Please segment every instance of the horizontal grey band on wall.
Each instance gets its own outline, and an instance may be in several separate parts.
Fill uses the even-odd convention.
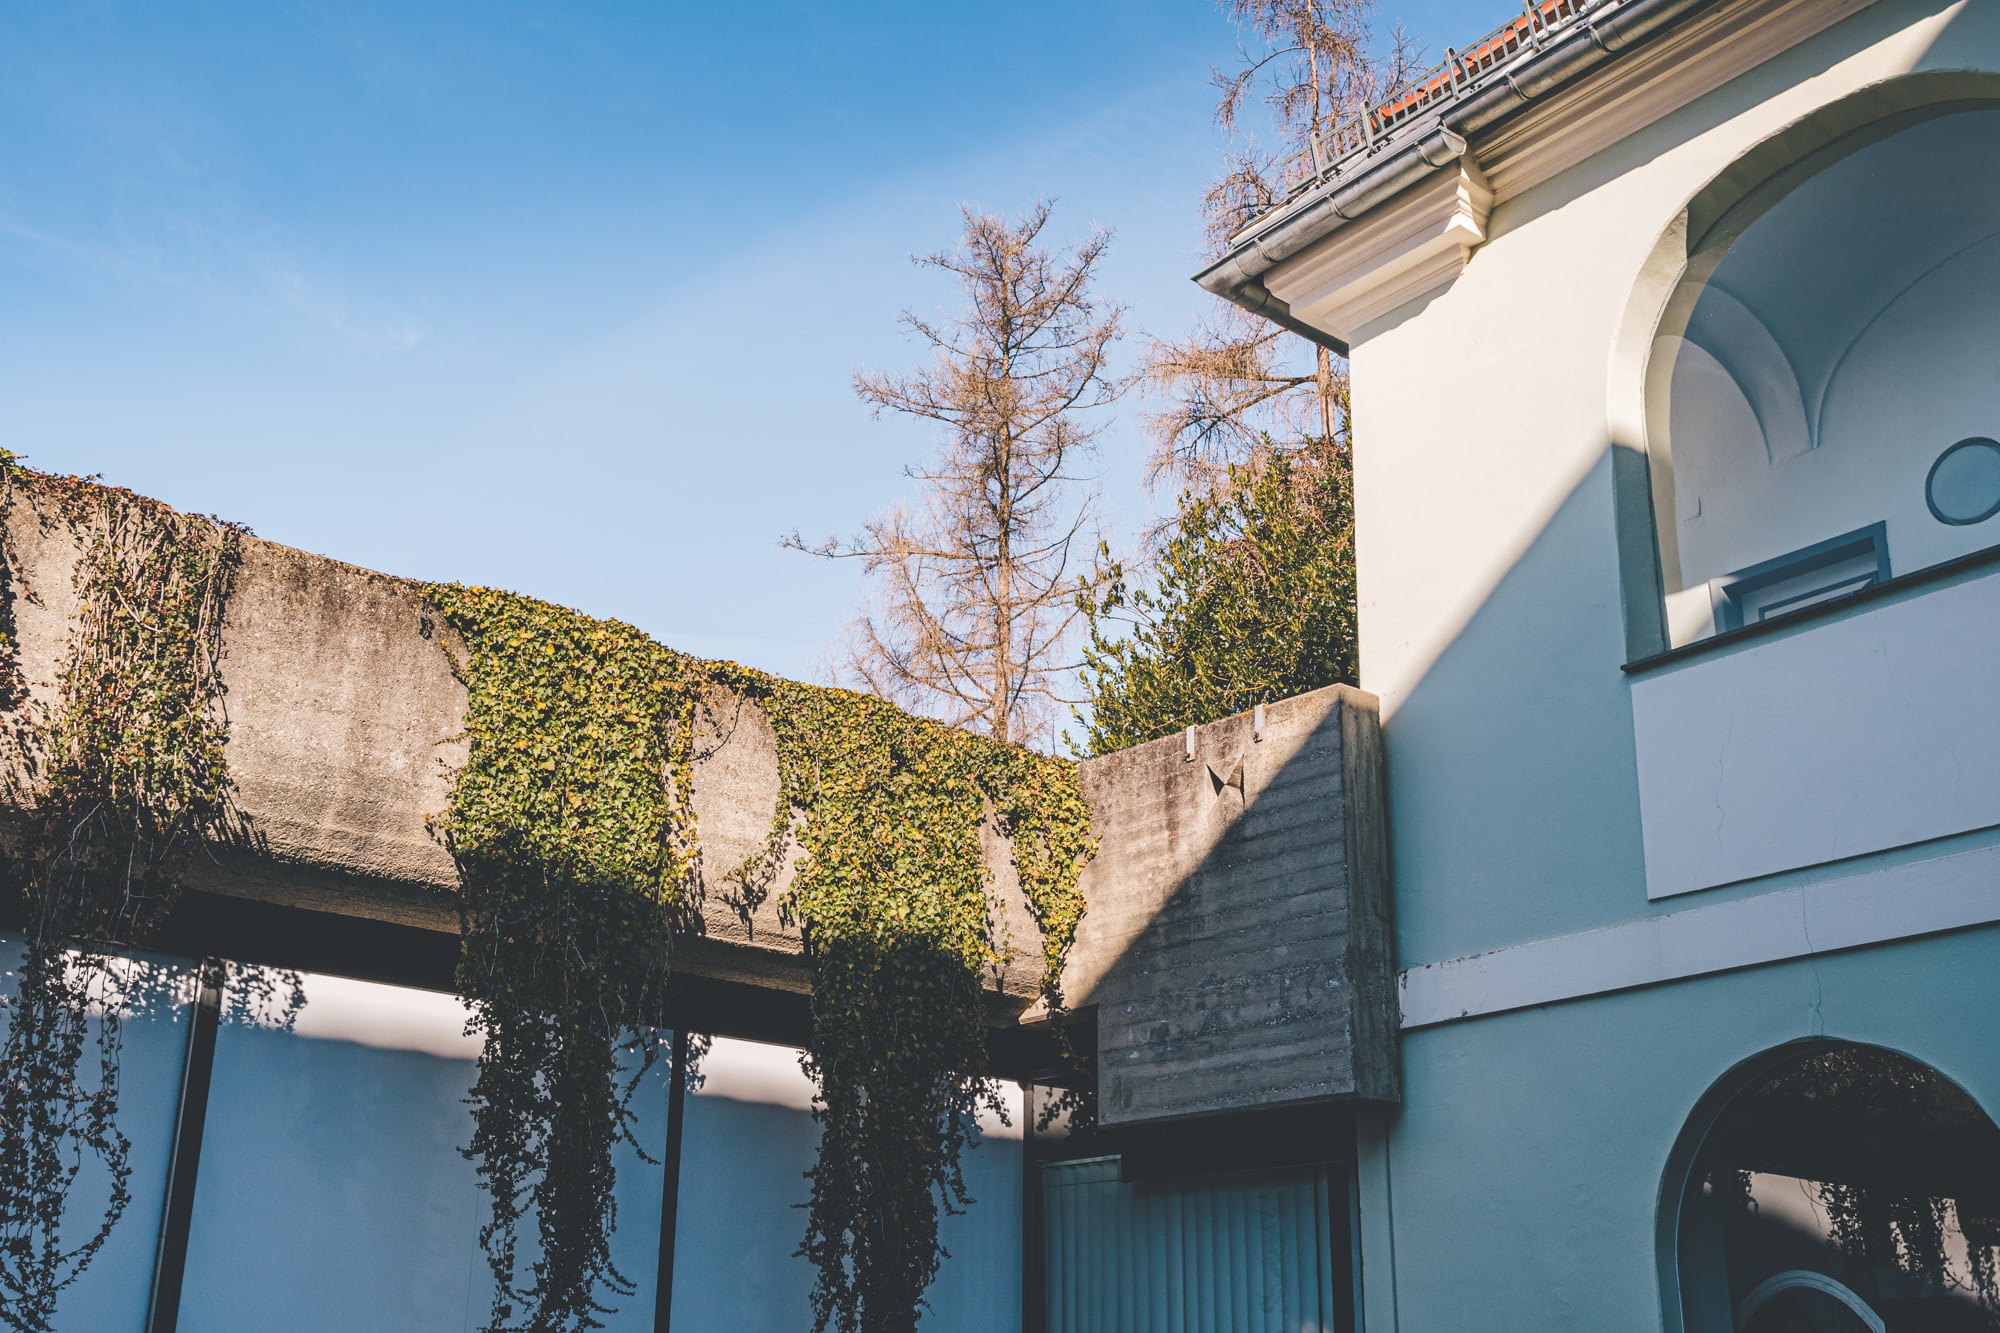
[[[1740,899],[1411,968],[1399,977],[1402,1025],[1405,1030],[1960,929],[2000,923],[2000,847],[1985,848],[1873,869]]]

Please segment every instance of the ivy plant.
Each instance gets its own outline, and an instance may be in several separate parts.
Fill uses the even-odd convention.
[[[491,1327],[563,1330],[601,1327],[605,1298],[634,1293],[610,1256],[615,1217],[613,1149],[632,1136],[634,1091],[658,1058],[673,930],[690,899],[697,836],[690,794],[693,722],[706,680],[698,664],[618,622],[594,620],[535,599],[481,587],[432,585],[425,594],[466,648],[456,668],[468,691],[466,762],[456,777],[450,809],[435,821],[459,869],[463,929],[458,981],[484,1043],[471,1100],[475,1126],[468,1150],[492,1204],[481,1238],[496,1284]],[[537,1256],[524,1269],[519,1254],[521,1222],[532,1208]]]
[[[801,1252],[816,1263],[815,1328],[850,1333],[912,1329],[941,1259],[938,1217],[969,1202],[960,1162],[981,1110],[1000,1107],[985,1073],[986,985],[1017,942],[1005,938],[985,851],[988,830],[1004,837],[1041,936],[1044,997],[1059,1012],[1061,966],[1083,908],[1076,878],[1090,851],[1089,820],[1071,764],[912,717],[873,697],[802,685],[672,652],[631,627],[494,589],[429,584],[427,630],[449,645],[468,696],[465,762],[435,823],[462,881],[460,986],[484,1043],[472,1096],[471,1157],[492,1203],[480,1236],[495,1278],[492,1329],[587,1330],[634,1288],[612,1261],[614,1148],[632,1137],[634,1089],[658,1060],[674,939],[699,927],[699,840],[692,799],[698,718],[723,692],[761,705],[777,737],[780,792],[769,842],[733,875],[745,895],[793,870],[778,907],[803,940],[815,992],[807,1068],[817,1081],[821,1138]],[[56,1299],[87,1267],[130,1202],[129,1145],[117,1126],[119,1022],[132,993],[108,946],[143,942],[175,906],[190,855],[232,833],[220,656],[244,530],[87,480],[31,474],[0,452],[0,701],[30,788],[31,818],[0,866],[22,897],[26,942],[0,1065],[0,1316],[21,1331],[54,1328]],[[33,705],[20,675],[12,607],[32,595],[7,536],[21,520],[66,529],[77,542],[76,614],[54,704]],[[91,1161],[110,1183],[102,1226],[65,1245],[71,1188]]]
[[[817,1331],[900,1333],[913,1329],[945,1252],[938,1241],[940,1213],[970,1203],[960,1163],[982,1110],[1005,1116],[986,1070],[986,985],[1014,942],[1002,938],[981,833],[989,823],[1010,841],[1021,888],[1042,934],[1042,987],[1053,1013],[1061,1008],[1060,972],[1083,909],[1077,877],[1090,852],[1089,819],[1071,764],[914,717],[872,696],[738,673],[737,686],[763,703],[777,737],[780,779],[779,809],[758,875],[795,843],[802,855],[780,910],[802,933],[811,974],[813,1024],[805,1066],[819,1089],[814,1110],[821,1132],[801,1253],[817,1268],[812,1301]]]
[[[146,941],[175,905],[189,858],[203,843],[227,836],[230,785],[219,667],[225,610],[240,557],[242,529],[85,479],[30,473],[10,454],[0,456],[0,528],[27,521],[67,532],[81,550],[73,581],[77,608],[53,704],[33,707],[20,675],[13,611],[15,597],[30,596],[12,540],[0,541],[4,689],[8,736],[28,783],[29,822],[1,866],[11,890],[20,894],[25,937],[0,1056],[0,1320],[18,1331],[53,1329],[59,1295],[81,1277],[130,1203],[129,1141],[117,1126],[121,1024],[154,970],[132,969],[106,947]],[[78,1239],[64,1228],[73,1189],[93,1161],[108,1184],[101,1222]],[[84,1071],[94,1050],[94,1078]]]
[[[1286,450],[1268,442],[1256,466],[1232,468],[1219,490],[1183,492],[1167,539],[1144,579],[1119,566],[1108,583],[1078,595],[1089,626],[1082,678],[1090,708],[1079,711],[1089,753],[1100,755],[1299,693],[1356,678],[1356,603],[1350,456],[1340,440],[1312,440]]]
[[[1040,926],[1046,998],[1059,1009],[1061,964],[1083,909],[1076,878],[1089,852],[1089,820],[1071,764],[915,718],[880,700],[678,655],[631,628],[509,593],[443,584],[425,593],[464,646],[468,755],[439,826],[459,866],[465,922],[460,984],[483,1038],[471,1148],[494,1208],[482,1237],[498,1285],[493,1328],[596,1328],[606,1298],[632,1290],[610,1261],[614,1143],[631,1137],[633,1075],[654,1061],[674,936],[698,926],[698,832],[691,802],[697,718],[724,693],[759,704],[776,734],[780,793],[764,850],[730,874],[744,911],[792,864],[779,913],[801,933],[811,974],[814,1018],[804,1065],[816,1082],[820,1141],[801,1252],[815,1263],[814,1327],[844,1332],[912,1329],[941,1258],[938,1217],[969,1202],[959,1161],[982,1109],[1000,1109],[985,1071],[986,984],[1007,954],[981,832],[990,827],[1010,841],[1022,890]],[[542,1256],[520,1275],[517,1237],[531,1208]]]

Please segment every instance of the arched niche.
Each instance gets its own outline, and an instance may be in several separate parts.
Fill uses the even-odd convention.
[[[1814,1039],[1766,1052],[1729,1073],[1697,1106],[1673,1153],[1663,1184],[1658,1239],[1667,1333],[1841,1333],[1976,1333],[2000,1328],[2000,1128],[1963,1089],[1917,1059],[1879,1047]]]
[[[1943,453],[1965,439],[2000,438],[2000,73],[1949,71],[1910,75],[1872,86],[1819,110],[1755,147],[1696,194],[1664,233],[1635,287],[1612,357],[1610,394],[1630,656],[1638,658],[2000,544],[2000,510],[1991,522],[1941,522],[1926,488]],[[1989,484],[1968,455],[1949,474],[1962,487]]]

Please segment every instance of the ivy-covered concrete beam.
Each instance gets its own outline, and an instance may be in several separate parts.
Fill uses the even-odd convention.
[[[467,688],[452,670],[466,648],[426,598],[425,586],[246,535],[225,624],[222,664],[235,844],[195,858],[185,877],[191,890],[458,934],[458,875],[433,821],[450,807],[454,774],[465,764]],[[774,731],[755,700],[719,698],[696,745],[693,795],[708,883],[699,908],[705,935],[678,950],[675,970],[799,992],[808,988],[798,929],[778,916],[796,861],[787,857],[752,909],[741,913],[722,875],[763,848],[780,790]],[[16,649],[30,709],[53,706],[78,607],[72,579],[83,549],[75,532],[44,514],[33,474],[22,474],[5,521]],[[1041,962],[1038,933],[1017,885],[1008,846],[996,838],[985,848],[1016,955],[994,980],[995,995],[1023,1008],[1037,996]],[[0,751],[0,816],[19,820],[34,786],[17,745]]]
[[[555,774],[617,791],[618,775],[567,773],[578,748],[618,757],[625,740],[592,728],[654,725],[606,708],[596,683],[566,690],[567,662],[603,636],[613,694],[632,686],[631,670],[665,672],[662,699],[684,687],[684,662],[704,692],[688,739],[664,742],[665,786],[688,792],[699,849],[692,901],[701,931],[675,945],[672,970],[772,991],[810,992],[799,915],[818,912],[824,937],[882,912],[899,930],[949,898],[898,898],[891,883],[940,867],[963,883],[975,862],[950,848],[967,835],[965,790],[988,792],[975,838],[1003,918],[981,965],[997,1021],[1035,1020],[1046,962],[1056,961],[1069,1008],[1096,1011],[1106,1120],[1144,1121],[1276,1103],[1398,1096],[1391,940],[1375,700],[1345,686],[1319,691],[1069,767],[907,718],[877,701],[671,654],[629,628],[486,589],[435,588],[244,536],[224,622],[220,671],[228,736],[229,842],[193,857],[182,878],[189,890],[459,935],[461,875],[446,842],[454,813],[467,816],[468,731]],[[53,712],[80,611],[75,575],[84,548],[75,526],[53,519],[45,480],[16,471],[0,521],[13,654],[27,697],[16,718]],[[37,779],[14,726],[0,728],[0,831],[31,808]],[[818,816],[801,828],[821,859],[804,882],[807,848],[795,839],[770,855],[780,794],[807,784]],[[1054,928],[1076,934],[1048,945],[1021,887],[1017,864],[1030,866],[1046,907],[1057,880],[1071,886]],[[587,700],[575,746],[535,733],[534,709]],[[610,863],[677,868],[681,850],[648,859],[643,840],[609,850]],[[1003,830],[1030,826],[1054,854],[1017,857]],[[585,821],[547,847],[558,860],[602,835]],[[497,774],[546,815],[535,771]],[[467,685],[484,663],[486,710],[469,729]],[[771,872],[748,897],[733,871],[760,862]],[[1092,832],[1096,854],[1076,879],[1075,862]],[[677,814],[660,822],[663,840],[687,822]],[[970,938],[940,918],[941,938]]]

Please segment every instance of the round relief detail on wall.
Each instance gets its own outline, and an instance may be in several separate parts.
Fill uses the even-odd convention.
[[[1932,465],[1926,480],[1926,500],[1932,515],[1945,524],[1964,526],[1980,523],[2000,513],[2000,442],[1980,436],[1959,441],[1943,452]]]

